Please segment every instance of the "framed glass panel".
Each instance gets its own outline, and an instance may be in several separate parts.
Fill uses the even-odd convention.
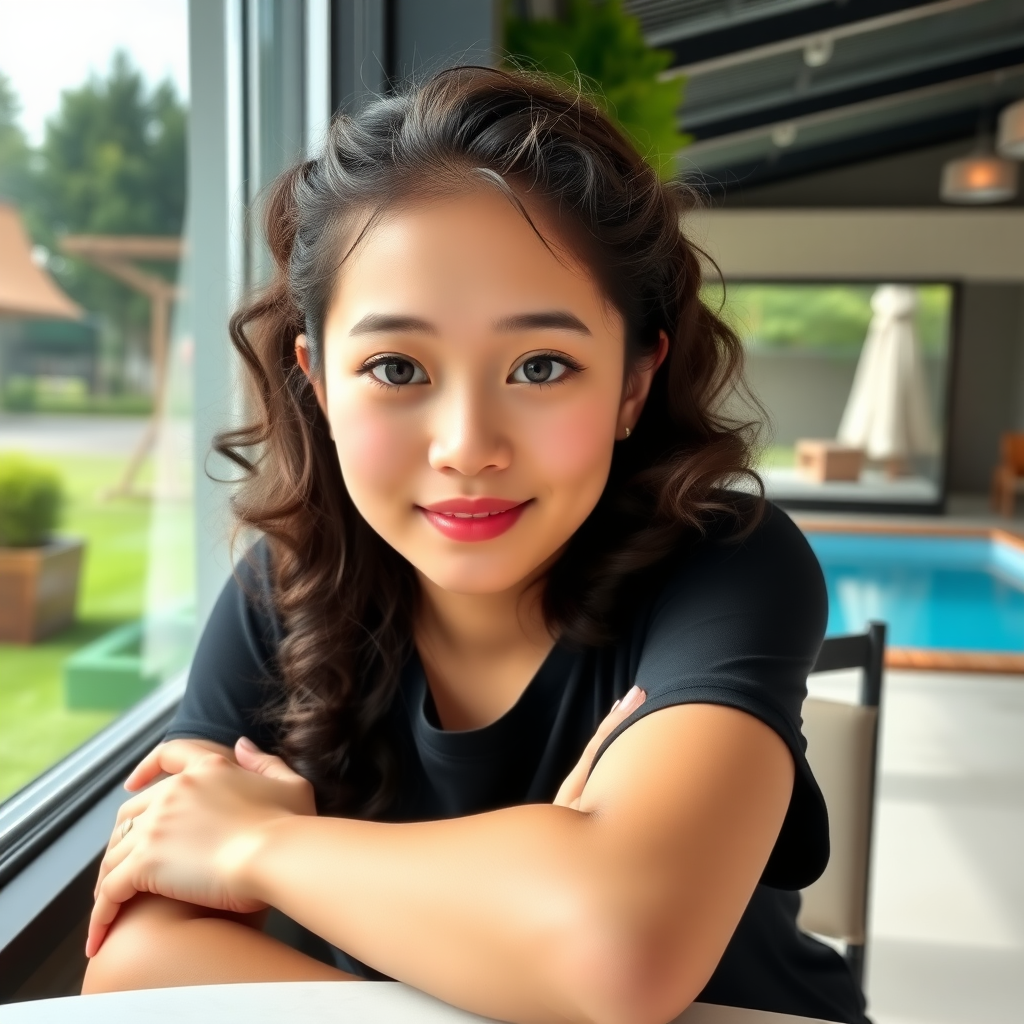
[[[937,508],[944,500],[949,384],[956,286],[946,283],[840,282],[741,282],[727,284],[723,313],[744,341],[749,384],[768,414],[769,424],[759,466],[770,497],[796,507]],[[714,304],[722,301],[721,288],[710,287],[707,297]]]
[[[188,664],[194,640],[195,581],[192,447],[194,346],[183,284],[188,104],[188,13],[186,0],[96,0],[87,4],[0,2],[0,300],[0,801],[6,799]]]

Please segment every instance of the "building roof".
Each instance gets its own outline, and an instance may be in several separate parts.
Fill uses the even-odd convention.
[[[84,314],[82,308],[63,292],[46,271],[33,261],[31,242],[16,207],[0,201],[0,317],[78,319]]]

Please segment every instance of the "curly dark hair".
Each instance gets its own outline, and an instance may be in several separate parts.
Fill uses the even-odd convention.
[[[286,697],[271,712],[280,726],[282,756],[314,784],[321,812],[366,816],[383,814],[398,790],[399,761],[387,740],[386,719],[404,663],[410,655],[418,591],[411,565],[383,541],[356,510],[346,490],[328,425],[294,353],[296,336],[306,334],[313,374],[322,373],[322,331],[333,290],[345,260],[378,216],[399,204],[484,187],[501,187],[528,218],[526,204],[541,204],[555,216],[561,241],[581,259],[625,321],[627,371],[656,351],[663,330],[670,347],[629,443],[616,445],[605,493],[547,577],[544,613],[560,644],[596,645],[612,640],[624,610],[670,553],[699,538],[711,519],[733,518],[735,534],[745,533],[760,514],[761,498],[740,501],[722,486],[744,475],[764,494],[750,461],[757,425],[727,416],[722,404],[742,382],[742,347],[735,334],[700,298],[703,253],[683,236],[680,220],[695,200],[682,183],[665,183],[594,102],[536,75],[478,67],[458,67],[436,74],[418,88],[376,100],[356,116],[335,116],[322,155],[287,170],[269,187],[262,220],[276,270],[268,286],[234,313],[229,332],[247,370],[252,422],[217,438],[216,449],[245,471],[233,505],[239,524],[262,531],[270,548],[275,606],[286,633],[276,658]]]

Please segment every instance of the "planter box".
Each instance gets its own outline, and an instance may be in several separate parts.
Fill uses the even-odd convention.
[[[74,622],[79,580],[85,541],[63,537],[41,548],[0,548],[0,641],[27,644],[33,643],[66,629]]]
[[[144,674],[141,649],[142,641],[142,621],[136,621],[115,629],[82,648],[69,658],[64,664],[64,689],[66,706],[70,709],[121,710],[132,706],[153,689],[160,681],[160,673]]]
[[[65,704],[69,709],[122,710],[132,706],[170,675],[187,665],[193,648],[194,612],[189,607],[165,613],[156,620],[130,622],[103,635],[74,653],[64,664],[64,686]],[[143,659],[143,641],[146,628],[152,645],[156,631],[156,654]]]

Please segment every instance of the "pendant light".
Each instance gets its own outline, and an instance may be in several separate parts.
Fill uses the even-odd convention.
[[[1014,198],[1017,193],[1018,167],[1015,162],[997,156],[983,143],[974,153],[947,161],[942,170],[940,194],[943,201],[958,204],[991,204],[1005,202]]]
[[[1024,161],[1024,98],[1006,107],[1000,114],[998,125],[998,135],[997,150],[1001,156],[1016,160]]]

